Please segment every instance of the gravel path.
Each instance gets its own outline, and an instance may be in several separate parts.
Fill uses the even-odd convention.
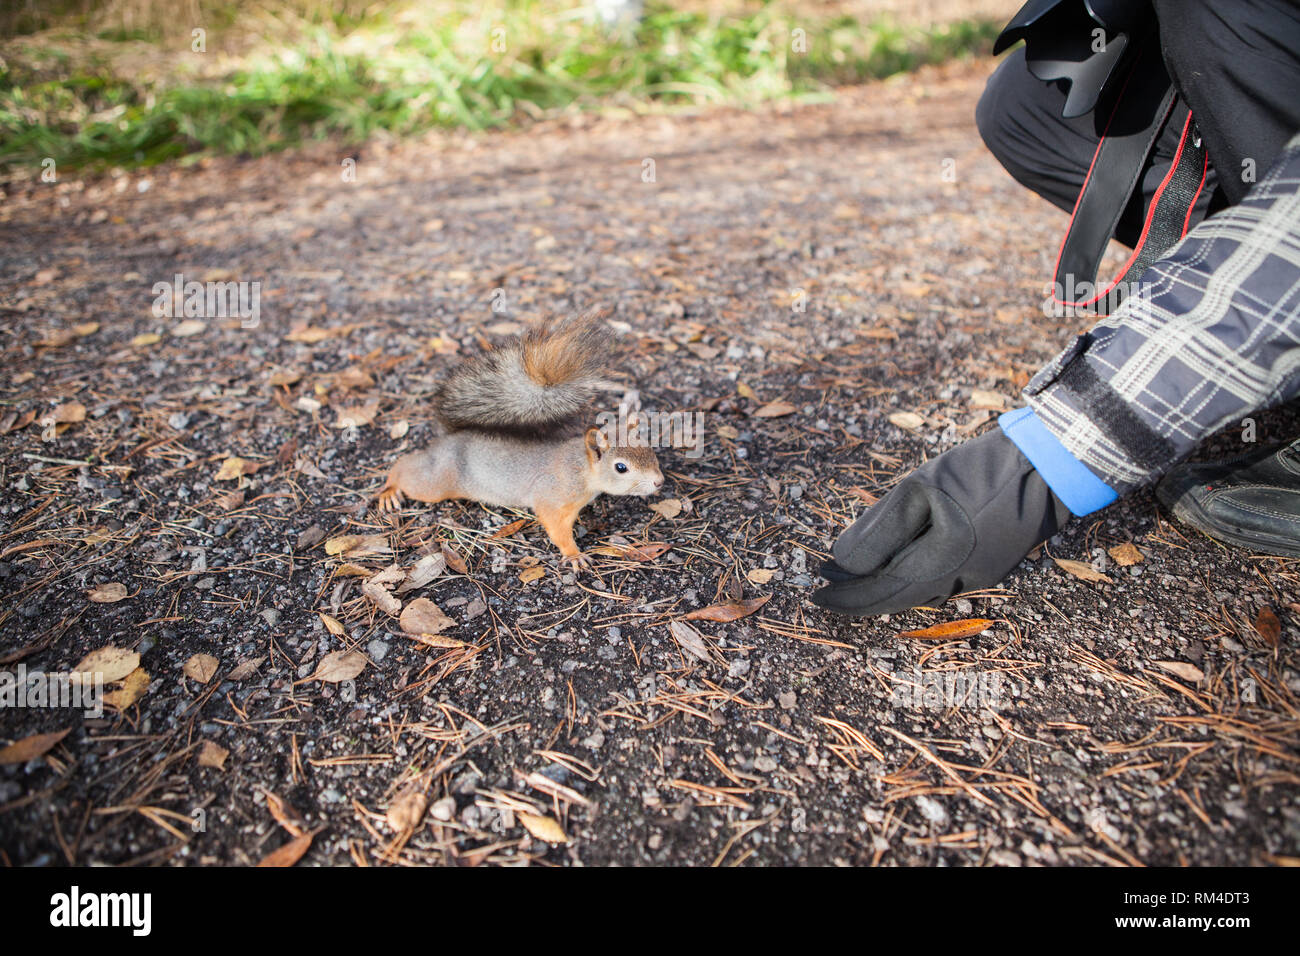
[[[69,708],[0,708],[0,779],[0,853],[11,863],[280,863],[819,864],[1259,864],[1300,858],[1300,691],[1294,635],[1300,591],[1296,562],[1234,553],[1165,520],[1145,494],[1077,524],[1026,561],[1000,591],[865,624],[827,618],[804,599],[835,533],[904,470],[982,429],[1083,323],[1044,315],[1038,302],[1065,217],[1018,189],[981,147],[971,116],[989,64],[976,62],[843,92],[833,104],[549,121],[522,133],[373,144],[347,158],[325,147],[251,161],[215,160],[84,181],[8,183],[1,209],[0,672],[69,670],[96,648],[119,647],[116,707],[95,718]],[[381,517],[365,499],[396,453],[430,437],[429,396],[442,370],[539,313],[608,305],[630,353],[626,366],[650,409],[704,412],[704,455],[664,454],[667,506],[605,499],[583,514],[583,548],[599,548],[598,576],[563,573],[541,530],[509,513],[457,502]],[[155,316],[154,285],[184,280],[260,282],[257,320]],[[391,609],[432,600],[453,622],[432,644],[407,636]],[[940,622],[988,618],[984,632],[945,641],[899,636]],[[1258,441],[1293,438],[1295,415],[1260,415]],[[1215,441],[1205,457],[1244,451],[1236,429]]]

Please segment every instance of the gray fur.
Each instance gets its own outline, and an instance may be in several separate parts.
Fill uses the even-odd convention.
[[[491,352],[466,361],[452,371],[435,395],[436,411],[443,426],[450,431],[466,429],[496,432],[527,440],[545,440],[581,432],[592,400],[606,383],[605,378],[614,343],[613,334],[594,311],[573,318],[547,321],[531,328],[519,338]],[[557,341],[563,341],[564,368],[549,368],[552,378],[562,378],[552,384],[542,384],[527,373],[529,355],[538,362]]]

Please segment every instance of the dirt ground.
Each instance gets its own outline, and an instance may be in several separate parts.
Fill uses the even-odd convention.
[[[993,591],[887,619],[852,622],[825,616],[806,600],[833,536],[903,471],[984,428],[1084,321],[1047,316],[1039,303],[1065,217],[1017,188],[981,146],[972,119],[987,61],[843,92],[834,103],[683,115],[552,120],[523,132],[204,162],[95,179],[7,184],[1,210],[0,673],[70,671],[92,650],[117,647],[115,701],[98,719],[68,707],[0,708],[0,784],[0,850],[6,863],[450,864],[1007,865],[1263,864],[1300,861],[1300,693],[1295,636],[1300,590],[1297,562],[1234,553],[1168,521],[1143,494],[1071,526]],[[651,410],[703,412],[705,453],[664,452],[664,501],[602,499],[583,514],[581,545],[598,556],[595,575],[563,572],[541,529],[511,513],[458,502],[382,516],[366,501],[394,456],[431,436],[429,397],[442,371],[539,313],[608,305],[627,351],[624,368]],[[260,319],[157,317],[153,286],[184,280],[260,282]],[[411,638],[391,611],[425,598],[452,619],[436,639]],[[902,633],[970,617],[992,620],[983,633],[941,641]],[[1258,442],[1293,438],[1297,419],[1287,411],[1259,416]],[[1202,457],[1245,452],[1236,429],[1213,441]]]

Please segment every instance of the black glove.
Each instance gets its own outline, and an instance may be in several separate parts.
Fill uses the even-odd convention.
[[[811,595],[816,605],[843,614],[862,616],[899,612],[919,605],[935,605],[962,591],[992,586],[1002,580],[1034,546],[1052,536],[1072,516],[1013,442],[997,427],[979,437],[954,448],[916,468],[842,534],[833,545],[834,560],[823,565],[821,575],[832,583]]]

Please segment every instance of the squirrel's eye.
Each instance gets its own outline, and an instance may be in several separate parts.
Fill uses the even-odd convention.
[[[620,461],[620,462],[615,463],[615,470],[620,474],[628,472],[628,467],[626,463]]]

